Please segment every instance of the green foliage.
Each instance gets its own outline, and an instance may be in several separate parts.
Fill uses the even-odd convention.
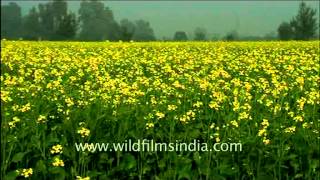
[[[135,23],[135,28],[136,26],[132,39],[138,41],[151,41],[155,40],[155,38],[153,30],[150,26],[150,23],[144,20],[137,20]]]
[[[293,39],[298,40],[309,40],[315,38],[316,32],[318,28],[316,13],[317,13],[315,9],[311,9],[313,8],[307,6],[305,2],[301,2],[299,8],[298,14],[294,17],[291,19],[290,23],[284,22],[279,25],[278,30],[278,36],[280,40],[291,40]]]
[[[297,40],[308,40],[315,37],[318,27],[316,14],[316,10],[311,8],[312,7],[308,7],[305,2],[301,2],[298,13],[290,22],[294,32],[294,38]]]
[[[293,35],[293,30],[290,24],[286,22],[284,22],[279,26],[278,31],[279,39],[284,40],[290,40],[292,39],[294,34]]]
[[[206,30],[203,28],[196,28],[194,34],[194,40],[197,41],[202,41],[206,40]]]
[[[7,5],[1,5],[1,38],[18,39],[21,32],[20,32],[22,21],[21,8],[15,2],[11,2]]]
[[[175,32],[173,39],[175,41],[187,41],[188,39],[186,32],[182,31],[179,31]]]

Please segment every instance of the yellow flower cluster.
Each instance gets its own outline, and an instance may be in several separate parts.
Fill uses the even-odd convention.
[[[292,127],[289,127],[284,130],[286,134],[287,133],[294,133],[296,131],[296,127],[294,126],[290,126]]]
[[[189,111],[182,115],[179,120],[180,120],[180,122],[184,123],[188,123],[188,121],[193,120],[195,120],[195,112],[194,112],[191,110],[189,110]]]
[[[90,177],[86,177],[76,176],[76,180],[90,180]]]
[[[156,117],[157,115],[158,119],[161,119],[165,117],[165,114],[161,112],[156,112]]]
[[[169,110],[167,111],[173,111],[177,109],[177,107],[178,106],[174,105],[169,104],[167,109]]]
[[[82,127],[76,132],[82,136],[80,137],[88,137],[90,134],[90,130],[84,127]]]
[[[152,123],[146,123],[146,129],[149,129],[154,127],[154,123],[150,122]]]
[[[12,122],[11,120],[8,124],[10,128],[12,128],[16,127],[16,123],[20,122],[21,120],[17,117],[13,117]]]
[[[46,116],[42,115],[39,115],[38,120],[37,118],[37,123],[41,123],[39,124],[44,123],[45,123],[47,119]]]
[[[268,143],[269,145],[270,141],[271,140],[267,139],[267,129],[269,125],[269,121],[267,119],[263,119],[263,122],[261,122],[262,127],[263,128],[259,130],[258,135],[258,136],[263,137],[263,143],[267,145]]]
[[[61,167],[65,166],[64,161],[62,160],[58,157],[54,157],[52,164],[53,166],[57,167],[61,166]]]
[[[31,108],[31,107],[30,103],[26,103],[28,104],[23,105],[20,110],[21,112],[25,112],[30,110]]]
[[[51,151],[50,149],[51,154],[55,154],[60,153],[60,155],[63,151],[63,147],[59,144],[52,146]]]
[[[17,173],[21,176],[22,176],[26,178],[30,177],[33,173],[33,169],[31,168],[27,168],[29,169],[16,170]]]

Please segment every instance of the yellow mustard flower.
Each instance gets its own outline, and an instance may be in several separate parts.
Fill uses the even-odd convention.
[[[64,161],[63,163],[63,159],[62,161],[59,157],[54,157],[54,159],[52,163],[53,166],[57,167],[61,167],[65,166]]]
[[[76,132],[82,136],[80,137],[88,137],[90,134],[90,130],[84,127],[82,127]]]
[[[27,178],[31,177],[31,176],[33,173],[33,169],[31,168],[26,169],[18,170],[16,171],[19,175],[24,177]]]
[[[50,149],[51,154],[55,154],[60,153],[60,155],[63,151],[62,152],[63,148],[60,144],[58,144],[53,146],[52,145],[51,151]]]

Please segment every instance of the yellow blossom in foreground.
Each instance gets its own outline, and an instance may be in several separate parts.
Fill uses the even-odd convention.
[[[90,177],[89,176],[87,177],[76,176],[76,180],[90,180]]]
[[[154,127],[154,123],[150,122],[152,123],[146,123],[146,129],[149,129]]]
[[[15,127],[17,122],[20,122],[20,119],[17,117],[13,117],[13,120],[8,123],[8,124],[10,128],[14,128]]]
[[[233,120],[229,122],[231,123],[230,124],[236,127],[238,127],[239,126],[237,121]]]
[[[65,165],[63,161],[63,159],[62,161],[59,157],[55,157],[54,160],[55,161],[51,164],[56,167],[62,166],[60,167],[63,167]]]
[[[39,115],[38,120],[37,118],[37,123],[45,123],[46,121],[46,116],[42,115]]]
[[[177,106],[175,105],[168,105],[168,109],[169,111],[173,111],[177,109]]]
[[[62,152],[63,147],[59,144],[58,144],[54,146],[53,146],[50,151],[52,155],[53,154],[58,153],[62,153],[63,151]]]
[[[21,106],[23,107],[19,110],[22,112],[25,112],[30,110],[31,108],[31,107],[30,103],[25,104],[27,105]]]
[[[28,169],[17,170],[16,172],[20,174],[18,175],[25,177],[26,178],[30,177],[33,173],[33,169],[32,168],[28,168]]]
[[[198,101],[194,104],[193,103],[193,107],[198,108],[199,108],[204,104],[202,102]]]
[[[160,119],[165,117],[165,114],[160,112],[158,112],[157,111],[156,116]]]
[[[308,128],[309,124],[308,126],[308,123],[304,123],[302,124],[303,128]]]
[[[299,77],[295,80],[301,85],[305,84],[304,83],[304,77]]]
[[[12,98],[10,97],[10,93],[11,92],[2,90],[0,93],[1,97],[1,99],[3,102],[7,102],[12,101]]]
[[[217,102],[213,101],[210,101],[209,106],[212,110],[213,109],[218,110],[220,106]]]
[[[73,100],[71,98],[67,98],[66,100],[65,98],[65,102],[66,102],[68,107],[75,105],[74,104]]]
[[[268,144],[270,144],[270,140],[265,138],[263,139],[263,143],[267,145]]]
[[[264,128],[260,130],[259,129],[258,136],[262,136],[266,135],[266,129]]]
[[[82,137],[86,137],[90,135],[90,130],[86,128],[82,127],[80,128],[82,129],[80,129],[76,132],[82,136]]]
[[[285,129],[285,132],[288,133],[292,133],[296,131],[296,127],[294,126],[290,127],[289,127]]]
[[[303,122],[303,117],[301,116],[297,116],[293,118],[296,122]]]
[[[218,144],[220,142],[220,138],[218,137],[216,137],[215,140]]]
[[[269,124],[269,123],[267,119],[263,119],[263,122],[260,124],[263,126],[267,126],[268,128]]]
[[[215,127],[215,123],[212,123],[209,128],[212,129]]]

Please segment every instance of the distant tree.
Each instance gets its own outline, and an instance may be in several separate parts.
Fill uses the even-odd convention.
[[[38,6],[39,12],[39,20],[41,28],[41,37],[42,39],[53,40],[61,40],[72,39],[74,36],[76,32],[77,28],[77,24],[75,14],[71,13],[72,12],[68,13],[68,8],[66,0],[53,0],[44,4],[40,3]]]
[[[77,28],[77,23],[76,16],[74,13],[70,13],[68,14],[60,20],[60,22],[58,28],[56,32],[56,39],[59,40],[69,40],[74,38],[76,34]]]
[[[1,38],[14,39],[20,38],[20,32],[22,21],[21,13],[21,9],[16,3],[12,2],[11,2],[7,5],[2,5],[1,8]]]
[[[317,27],[318,29],[316,13],[316,9],[312,9],[312,8],[307,6],[305,2],[301,2],[299,8],[298,14],[291,20],[290,25],[292,26],[294,34],[294,38],[297,40],[307,40],[312,38],[316,35]]]
[[[237,32],[235,31],[231,31],[233,32],[228,33],[225,37],[224,39],[228,41],[233,41],[238,39],[239,37]]]
[[[153,29],[152,28],[150,25],[150,23],[144,20],[137,20],[135,23],[135,31],[133,35],[133,40],[140,41],[152,41],[156,40]]]
[[[176,32],[175,33],[173,39],[173,40],[178,41],[187,41],[188,39],[186,32],[182,31],[178,31]]]
[[[23,29],[22,36],[24,39],[31,40],[39,40],[37,39],[41,38],[41,28],[39,20],[39,14],[34,6],[33,8],[31,8],[29,12],[23,19],[23,26],[22,24]]]
[[[282,22],[278,28],[278,36],[280,40],[288,40],[292,39],[294,35],[293,32],[294,34],[292,27],[289,23],[285,22],[283,22],[283,24]]]
[[[51,39],[52,36],[54,31],[53,28],[53,21],[52,10],[49,2],[44,4],[40,3],[38,6],[39,13],[38,11],[39,17],[39,21],[41,29],[41,35],[40,35],[42,39]]]
[[[115,41],[120,39],[120,25],[115,21],[114,16],[112,10],[108,7],[106,7],[104,11],[104,13],[103,17],[105,17],[106,29],[106,39],[108,40]]]
[[[120,21],[120,32],[121,40],[125,41],[129,41],[132,40],[135,30],[136,29],[135,24],[127,19],[124,19]]]
[[[40,3],[38,7],[39,9],[40,24],[41,26],[42,32],[41,34],[43,39],[54,40],[60,39],[60,35],[57,34],[57,31],[61,31],[61,24],[64,23],[63,20],[67,15],[67,2],[64,0],[54,0],[48,2],[44,4]]]
[[[104,40],[115,40],[119,39],[120,28],[119,26],[114,19],[112,11],[108,8],[107,7],[105,8],[103,3],[97,0],[93,0],[89,1],[85,0],[81,2],[79,12],[80,27],[81,31],[79,37],[80,39],[85,40],[97,41]]]
[[[202,41],[206,40],[206,34],[207,34],[205,29],[203,28],[196,28],[194,32],[194,40],[198,41]]]

